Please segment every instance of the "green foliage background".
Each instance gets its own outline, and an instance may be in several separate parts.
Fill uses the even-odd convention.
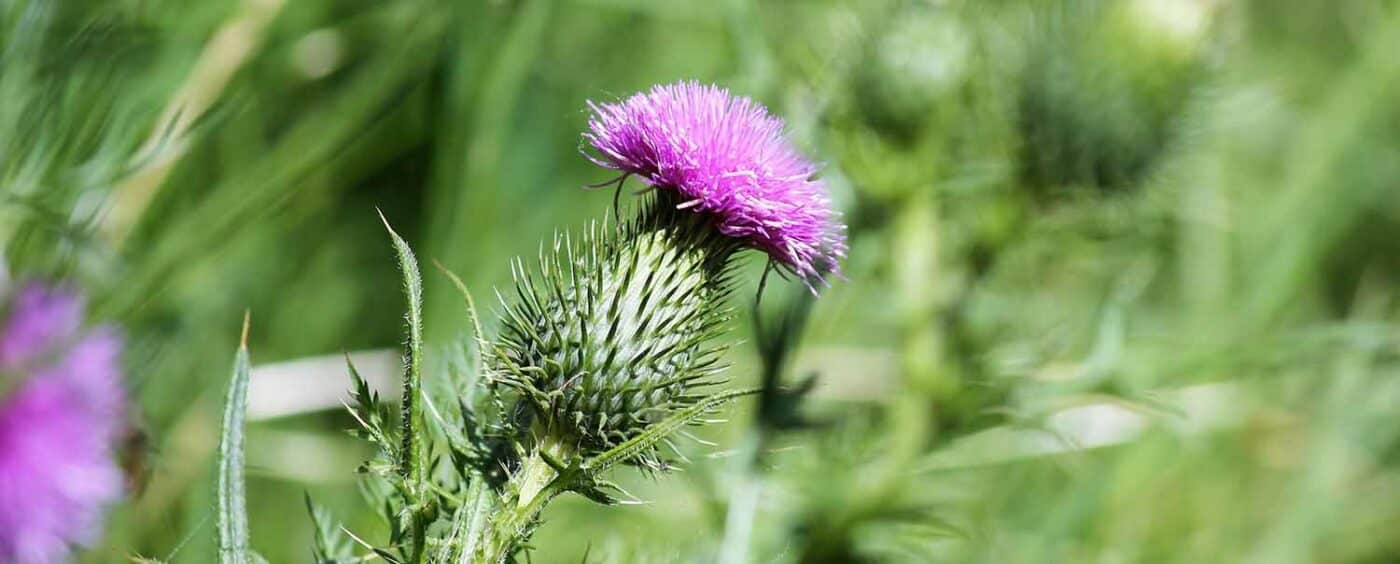
[[[0,235],[10,276],[71,276],[92,293],[96,318],[119,320],[132,342],[126,360],[145,438],[132,440],[133,493],[87,562],[125,561],[131,554],[202,563],[214,558],[214,465],[221,400],[244,309],[250,309],[253,365],[401,344],[403,327],[398,275],[376,206],[419,253],[456,271],[479,298],[509,283],[509,259],[609,211],[610,196],[578,188],[610,177],[578,155],[588,100],[609,100],[680,78],[715,82],[762,101],[788,121],[793,139],[816,159],[851,228],[846,276],[818,300],[789,379],[817,372],[819,385],[802,407],[816,424],[776,436],[750,537],[755,561],[1385,562],[1400,548],[1400,108],[1400,6],[1385,0],[860,1],[502,0],[133,0],[77,1],[0,1]],[[707,561],[722,553],[735,477],[729,454],[743,443],[753,406],[742,402],[705,434],[717,447],[688,443],[687,471],[654,479],[617,472],[646,506],[603,508],[569,497],[550,508],[534,543],[537,562]],[[343,432],[354,424],[341,409],[252,422],[246,438],[252,547],[273,562],[309,561],[313,528],[301,496],[308,491],[357,534],[380,540],[385,528],[361,503],[353,470],[369,449]],[[424,315],[438,365],[469,324],[447,279],[428,272]],[[1080,405],[1115,405],[1143,415],[1144,426],[1101,417],[1068,434],[1053,414]],[[731,355],[738,381],[756,378],[756,352],[741,345]],[[803,290],[790,282],[769,289],[769,309]],[[1130,442],[1095,448],[1093,439],[1128,430]],[[756,288],[762,261],[751,257],[749,288]]]

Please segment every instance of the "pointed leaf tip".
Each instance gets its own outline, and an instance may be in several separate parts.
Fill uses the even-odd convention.
[[[246,349],[247,347],[250,323],[250,309],[245,309],[245,313],[242,328],[240,340],[240,349]]]
[[[381,220],[384,225],[389,231],[394,232],[381,208],[375,206],[376,213]]]
[[[221,564],[249,564],[256,558],[249,546],[249,529],[246,505],[244,467],[244,432],[250,364],[246,341],[249,316],[245,314],[243,343],[236,353],[226,398],[218,456],[218,545]]]

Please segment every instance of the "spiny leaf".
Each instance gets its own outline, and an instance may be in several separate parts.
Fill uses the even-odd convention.
[[[244,487],[244,426],[249,376],[249,357],[247,347],[249,316],[245,313],[241,342],[236,354],[226,400],[219,451],[218,502],[218,535],[220,560],[221,564],[250,564],[254,560],[249,548],[249,530]]]
[[[407,517],[412,540],[408,561],[419,562],[426,548],[426,533],[432,506],[428,497],[429,483],[428,470],[431,464],[428,445],[418,435],[424,430],[423,397],[421,373],[422,361],[422,283],[418,264],[410,247],[392,228],[380,211],[379,216],[391,237],[404,279],[404,288],[408,303],[406,318],[408,329],[408,341],[404,357],[405,370],[401,408],[402,418],[398,470],[410,508]],[[392,538],[400,539],[396,533]]]
[[[466,542],[462,555],[462,564],[466,564],[468,558],[475,554],[484,541],[483,536],[490,532],[486,525],[496,498],[496,493],[482,480],[475,480],[472,484],[468,499],[471,506],[469,517]]]
[[[356,401],[354,406],[346,405],[347,409],[361,427],[357,435],[373,443],[383,455],[394,461],[398,461],[398,445],[392,436],[392,429],[385,428],[384,424],[388,419],[388,412],[377,394],[360,374],[347,353],[346,362],[353,384],[352,398]]]
[[[496,494],[483,480],[474,480],[468,490],[464,501],[454,512],[448,534],[444,537],[431,539],[437,546],[437,550],[430,562],[445,564],[451,563],[466,564],[473,562],[473,556],[480,546],[487,517],[491,510],[492,502]]]
[[[392,228],[380,211],[379,216],[392,240],[404,280],[404,287],[408,303],[406,318],[408,329],[408,341],[405,353],[405,368],[402,403],[401,448],[400,452],[399,469],[403,478],[419,486],[426,486],[426,468],[422,444],[417,443],[417,432],[422,425],[423,417],[421,402],[422,324],[422,288],[421,277],[417,261],[410,247]]]
[[[312,501],[308,493],[304,497],[307,509],[316,529],[313,541],[313,558],[317,564],[334,564],[347,563],[353,560],[355,556],[349,539],[343,534],[340,526],[333,518],[328,510]]]
[[[743,389],[724,392],[705,398],[665,419],[649,427],[639,435],[583,463],[583,470],[592,473],[601,472],[620,462],[624,462],[640,454],[648,452],[674,432],[688,425],[695,423],[705,414],[732,399],[757,393],[759,389]]]
[[[391,564],[403,564],[403,562],[395,555],[393,553],[381,548],[372,548],[375,555]]]

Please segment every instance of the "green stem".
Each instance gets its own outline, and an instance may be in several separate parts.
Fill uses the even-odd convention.
[[[544,459],[546,453],[556,460],[567,460],[572,454],[572,449],[545,433],[530,455],[524,459],[518,472],[512,476],[506,490],[516,492],[514,503],[506,503],[500,509],[494,521],[487,525],[489,530],[483,535],[484,543],[476,562],[483,564],[498,564],[506,561],[529,536],[540,513],[553,498],[564,491],[565,484],[558,478],[560,474]]]
[[[893,226],[891,247],[894,260],[895,297],[904,315],[901,325],[900,360],[902,393],[889,405],[889,416],[895,430],[882,461],[873,471],[869,482],[881,496],[896,489],[910,464],[920,453],[934,423],[930,401],[945,409],[959,388],[958,377],[945,357],[946,340],[938,324],[938,290],[951,282],[947,276],[938,277],[937,271],[940,260],[939,216],[932,189],[929,185],[907,196]]]

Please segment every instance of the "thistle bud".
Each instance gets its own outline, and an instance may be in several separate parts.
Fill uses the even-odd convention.
[[[628,440],[650,425],[703,397],[705,387],[720,383],[722,345],[715,341],[731,314],[723,300],[729,288],[726,264],[738,246],[709,227],[697,216],[677,211],[663,194],[650,201],[638,218],[615,229],[594,227],[580,242],[557,240],[553,252],[541,258],[537,277],[517,267],[517,300],[508,307],[496,354],[494,371],[503,381],[524,393],[544,426],[566,435],[585,454],[600,452]]]

